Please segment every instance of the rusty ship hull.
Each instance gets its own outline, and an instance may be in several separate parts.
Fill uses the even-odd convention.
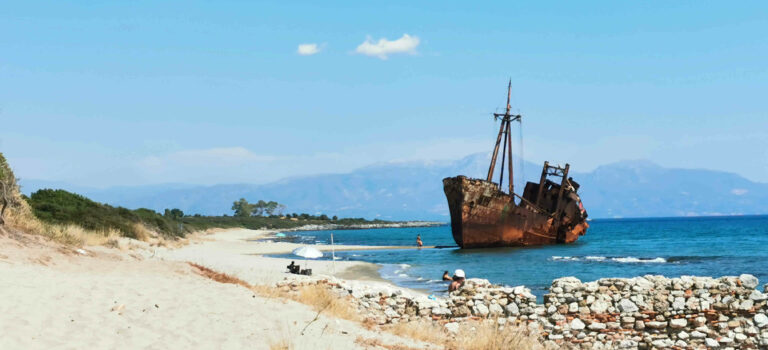
[[[588,224],[585,220],[579,220],[583,210],[571,211],[576,220],[572,220],[567,216],[558,221],[542,209],[537,209],[534,205],[523,202],[516,204],[510,195],[499,190],[498,185],[489,181],[459,176],[443,179],[444,189],[449,207],[453,238],[461,248],[476,248],[542,245],[575,242],[579,237],[585,234]],[[535,188],[538,184],[529,183],[529,188]]]
[[[588,227],[586,211],[578,194],[579,185],[569,175],[570,164],[563,167],[544,162],[539,183],[527,182],[522,195],[515,193],[511,128],[513,122],[522,122],[522,115],[511,114],[511,78],[508,87],[505,113],[493,113],[494,120],[501,120],[486,179],[473,179],[463,176],[444,178],[443,183],[450,213],[453,239],[461,248],[476,248],[510,246],[521,246],[572,243],[585,234]],[[492,182],[498,155],[501,150],[499,183]],[[507,192],[502,191],[505,177],[505,162],[508,177]]]

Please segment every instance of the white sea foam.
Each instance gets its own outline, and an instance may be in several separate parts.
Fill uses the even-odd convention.
[[[628,256],[629,257],[615,257],[593,256],[580,257],[562,256],[552,256],[550,260],[557,261],[578,261],[601,262],[626,263],[667,263],[667,260],[661,257],[651,258],[640,258]]]
[[[576,261],[581,260],[577,257],[563,256],[552,256],[552,260],[557,260],[572,261]]]
[[[659,257],[651,259],[644,259],[632,257],[621,257],[619,258],[612,258],[611,260],[616,262],[625,263],[667,263],[666,259]]]

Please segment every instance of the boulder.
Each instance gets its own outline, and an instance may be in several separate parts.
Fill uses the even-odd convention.
[[[507,316],[518,316],[520,313],[517,304],[513,303],[508,303],[510,304],[506,305],[505,310]]]
[[[479,303],[475,305],[475,307],[477,311],[477,315],[484,317],[486,317],[489,313],[490,311],[486,305],[481,303]]]
[[[604,323],[596,322],[592,322],[588,327],[588,329],[593,330],[601,330],[606,328],[606,326]],[[575,318],[574,321],[576,320]]]
[[[574,318],[572,322],[571,320],[570,326],[572,330],[582,330],[585,328],[585,324],[578,318]]]
[[[618,304],[618,308],[621,313],[633,313],[639,311],[639,309],[636,304],[631,301],[627,299],[621,299]]]
[[[686,327],[688,322],[685,318],[679,318],[677,319],[670,319],[669,324],[670,328],[677,329],[682,329]]]
[[[768,326],[768,317],[764,314],[759,313],[754,316],[754,321],[755,325],[759,328],[763,328],[767,326]]]
[[[710,338],[705,338],[705,345],[710,348],[717,348],[720,346],[719,342],[714,339]]]
[[[741,282],[742,286],[749,289],[753,289],[757,287],[759,283],[758,279],[754,276],[750,274],[743,274],[739,276],[739,281]]]
[[[652,342],[652,346],[659,348],[670,348],[670,347],[674,346],[674,342],[672,340],[668,339],[657,339]]]
[[[489,314],[492,316],[496,316],[501,315],[504,313],[504,309],[498,304],[496,303],[492,303],[489,307]]]
[[[607,302],[602,300],[596,300],[591,304],[590,309],[593,313],[600,314],[605,313],[608,308],[611,305]]]
[[[459,324],[456,322],[449,322],[451,323],[446,323],[445,326],[444,326],[447,331],[453,334],[454,334],[458,333],[459,329]]]

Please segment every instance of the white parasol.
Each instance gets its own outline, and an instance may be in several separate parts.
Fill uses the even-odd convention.
[[[313,247],[309,246],[305,246],[296,249],[292,251],[292,254],[309,259],[313,259],[322,257],[323,253],[317,249]]]
[[[306,259],[312,259],[319,258],[323,256],[323,253],[317,249],[313,247],[309,246],[305,246],[296,249],[292,251],[292,254],[305,258],[305,266],[306,264]]]

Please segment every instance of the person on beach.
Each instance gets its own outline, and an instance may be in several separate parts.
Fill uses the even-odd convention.
[[[450,276],[449,271],[446,270],[443,275],[442,278],[443,281],[451,281],[454,279]]]
[[[461,269],[456,269],[453,277],[453,281],[449,286],[448,291],[451,292],[455,291],[459,289],[464,285],[465,279],[465,274],[463,270]]]
[[[297,274],[299,273],[299,269],[300,269],[299,265],[296,265],[294,261],[291,261],[291,264],[287,266],[288,269],[290,273]]]
[[[423,244],[422,240],[421,239],[420,234],[418,234],[417,237],[417,244],[418,248],[422,248]]]

